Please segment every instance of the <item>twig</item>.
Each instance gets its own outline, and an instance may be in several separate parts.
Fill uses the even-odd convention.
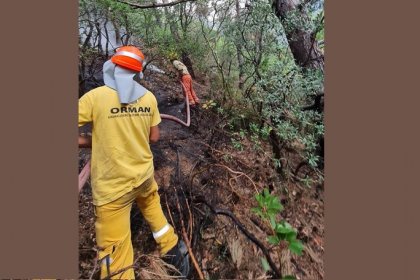
[[[133,268],[138,268],[138,265],[136,264],[139,260],[142,255],[139,256],[134,260],[133,265],[128,266],[121,269],[111,274],[104,278],[105,279],[111,279],[111,277],[115,276],[124,272],[132,268],[135,269]]]
[[[187,198],[181,186],[181,190],[185,199],[185,202],[188,210],[189,216],[189,220],[188,224],[190,228],[190,233],[191,231],[189,242],[191,242],[192,234],[192,216],[190,208],[188,202]],[[177,183],[180,184],[180,176],[181,176],[179,160],[179,151],[176,147],[177,159]]]
[[[231,178],[229,178],[228,183],[233,193],[239,197],[239,198],[243,200],[243,197],[236,191],[232,185],[231,180],[235,180],[236,183],[236,179],[242,175],[239,175],[239,176]]]
[[[90,175],[90,159],[83,168],[81,172],[79,174],[79,178],[78,189],[79,193],[80,193],[85,184],[88,179]]]
[[[184,193],[185,200],[185,204],[186,203],[189,215],[189,230],[190,228],[189,242],[191,242],[192,238],[193,219],[191,209],[190,210],[189,204],[185,195]]]
[[[189,254],[191,258],[195,268],[201,280],[204,280],[204,277],[202,272],[194,255],[191,248],[185,228],[184,222],[182,218],[183,217],[180,217],[181,223],[181,229],[182,235],[188,249]],[[175,195],[177,199],[177,207],[180,214],[182,213],[180,208],[178,196],[176,195]]]
[[[281,272],[277,267],[272,259],[268,250],[265,246],[248,231],[231,211],[223,209],[217,209],[214,207],[203,198],[202,197],[198,197],[193,201],[198,203],[202,203],[209,207],[212,212],[217,215],[222,215],[230,217],[244,234],[256,245],[261,249],[274,273],[276,278],[282,278],[282,276]]]
[[[173,226],[175,229],[176,230],[175,224],[173,219],[172,216],[171,211],[168,205],[168,202],[166,193],[165,192],[165,197],[166,205],[170,219],[171,219],[171,222]]]
[[[244,176],[250,180],[253,185],[256,192],[256,193],[260,193],[259,192],[255,183],[254,182],[249,176],[242,172],[232,170],[232,169],[222,164],[214,164],[214,166],[217,166],[225,168],[232,173],[237,174],[241,175],[239,176]]]
[[[111,277],[115,276],[124,272],[130,269],[135,268],[138,266],[134,264],[129,266],[128,266],[121,269],[115,272],[110,274],[106,277],[103,279],[111,279]]]
[[[221,154],[230,156],[235,158],[236,161],[241,164],[250,169],[252,168],[247,164],[240,160],[239,159],[238,157],[231,154],[226,153],[222,151],[218,150],[215,148],[204,142],[199,140],[195,140],[195,142],[197,142],[207,147],[213,151],[214,151]]]
[[[178,211],[180,215],[181,225],[181,229],[182,235],[188,249],[189,254],[191,258],[195,268],[199,276],[200,280],[204,280],[204,276],[192,251],[189,239],[185,229],[184,221],[182,217],[182,213],[179,200],[175,186],[174,184],[173,186],[175,192],[176,202],[176,203]],[[179,176],[180,172],[179,163],[179,154],[178,149],[176,149],[177,155],[177,178],[179,183]]]
[[[195,169],[200,161],[198,160],[197,160],[192,167],[190,171],[190,176],[189,174],[190,179],[193,174],[194,169]],[[190,193],[192,190],[192,180],[190,183]]]
[[[192,243],[193,232],[194,222],[194,212],[192,211],[191,210],[189,206],[190,216],[191,214],[191,224],[190,239]],[[192,174],[194,169],[195,169],[200,162],[200,160],[197,160],[193,166],[190,171],[190,173],[189,177],[191,177]],[[189,186],[190,196],[192,193],[192,180]]]
[[[158,279],[168,279],[166,278],[173,279],[179,279],[183,277],[179,276],[176,276],[164,275],[157,273],[151,271],[146,269],[142,268],[142,270],[149,274],[151,274],[161,277],[159,278],[155,278]]]
[[[192,188],[193,181],[195,177],[196,176],[208,170],[209,168],[210,167],[206,168],[205,168],[201,170],[196,172],[191,176],[190,183],[190,188]]]
[[[97,258],[95,264],[93,271],[92,271],[90,276],[89,279],[89,280],[93,279],[93,275],[94,275],[98,267],[99,261]]]

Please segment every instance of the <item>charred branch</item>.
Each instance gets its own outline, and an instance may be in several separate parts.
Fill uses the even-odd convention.
[[[217,215],[223,215],[228,217],[232,219],[233,221],[244,234],[248,238],[258,247],[259,247],[267,259],[268,262],[274,273],[275,278],[277,278],[281,279],[282,275],[280,271],[275,264],[271,257],[268,249],[253,235],[249,232],[232,212],[228,210],[215,208],[214,206],[209,203],[202,197],[198,197],[193,201],[197,203],[202,203],[209,207],[212,212]]]

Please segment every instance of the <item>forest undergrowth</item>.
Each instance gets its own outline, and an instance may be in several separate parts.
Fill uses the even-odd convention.
[[[162,204],[165,214],[181,238],[187,239],[200,272],[207,279],[268,279],[276,275],[267,262],[267,253],[282,276],[293,275],[298,279],[323,279],[324,269],[322,260],[324,249],[324,187],[319,175],[307,166],[299,166],[301,159],[295,151],[289,150],[287,155],[289,163],[295,170],[299,167],[298,174],[280,174],[273,161],[273,150],[269,141],[252,134],[252,130],[232,124],[232,118],[217,111],[213,93],[204,80],[203,84],[193,83],[202,101],[201,106],[191,111],[192,122],[190,127],[184,127],[176,123],[165,120],[160,124],[161,140],[152,146],[155,168],[155,177],[159,185]],[[266,188],[272,196],[278,197],[284,209],[278,216],[297,230],[297,239],[301,241],[304,247],[301,255],[293,254],[283,242],[277,248],[267,240],[273,233],[271,225],[251,210],[259,204],[254,197]],[[80,279],[99,278],[95,246],[94,215],[89,181],[81,193],[79,202],[80,266]],[[169,277],[161,271],[162,266],[156,266],[157,249],[151,233],[137,208],[133,207],[131,215],[132,237],[136,261],[136,277],[144,279],[145,277],[164,278]],[[175,115],[180,118],[184,118],[184,106],[181,88],[177,81],[169,75],[147,71],[143,83],[157,96],[160,113]],[[80,149],[80,168],[89,157],[89,150]],[[192,263],[190,278],[201,278]],[[300,178],[311,178],[309,184]]]
[[[168,58],[176,57],[184,63],[194,80],[194,87],[201,101],[200,106],[191,110],[191,125],[187,127],[165,119],[160,125],[161,137],[159,142],[151,145],[154,157],[155,173],[164,212],[180,237],[185,240],[191,251],[191,279],[324,279],[324,70],[324,0],[299,1],[289,0],[184,0],[180,1],[162,0],[79,0],[79,97],[92,88],[102,85],[102,65],[119,46],[130,44],[139,47],[145,55],[143,85],[156,95],[161,113],[185,119],[185,109],[181,87]],[[151,233],[137,208],[133,207],[131,214],[132,238],[135,254],[135,272],[138,279],[168,279],[167,268],[157,257],[157,248]],[[96,260],[94,216],[89,180],[80,195],[79,205],[80,261],[80,279],[99,278],[99,268]],[[80,149],[80,169],[89,158],[90,149]]]

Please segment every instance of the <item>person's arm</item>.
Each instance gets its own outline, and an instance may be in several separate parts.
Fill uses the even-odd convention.
[[[160,136],[160,131],[158,125],[161,121],[161,119],[157,104],[157,101],[155,97],[153,95],[152,112],[152,117],[150,125],[150,129],[149,142],[151,143],[155,143],[159,140]]]
[[[92,92],[89,92],[85,94],[80,98],[79,97],[78,110],[78,124],[79,128],[84,125],[93,121],[92,116],[93,101],[93,97]],[[80,148],[91,148],[92,146],[92,142],[91,135],[79,135],[78,140],[79,149]]]
[[[150,134],[149,139],[150,143],[155,143],[159,140],[160,136],[160,131],[158,126],[157,125],[155,126],[150,127]]]

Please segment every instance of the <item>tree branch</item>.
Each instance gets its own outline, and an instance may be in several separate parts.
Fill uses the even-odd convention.
[[[135,9],[142,9],[155,8],[162,7],[173,6],[181,3],[190,2],[194,2],[197,0],[179,0],[167,3],[155,4],[157,3],[146,4],[140,5],[142,4],[137,4],[124,1],[120,0],[117,0],[117,2],[123,3],[128,5]]]

